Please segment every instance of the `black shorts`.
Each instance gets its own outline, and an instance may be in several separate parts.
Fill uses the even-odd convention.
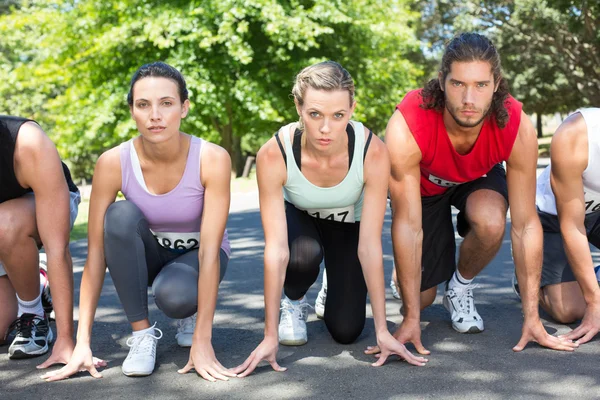
[[[539,215],[543,230],[543,262],[541,282],[541,287],[549,285],[577,281],[570,266],[564,248],[558,217],[538,210]],[[597,247],[600,247],[600,212],[595,212],[585,215],[584,225],[587,233],[588,242]]]
[[[496,164],[484,177],[452,187],[441,195],[422,197],[422,225],[423,233],[422,256],[422,268],[421,291],[427,290],[450,279],[456,268],[456,246],[454,228],[452,220],[451,206],[455,206],[460,211],[457,217],[457,231],[462,238],[467,234],[470,228],[464,213],[468,196],[477,190],[488,189],[500,193],[506,200],[508,205],[508,192],[505,169],[501,164]]]

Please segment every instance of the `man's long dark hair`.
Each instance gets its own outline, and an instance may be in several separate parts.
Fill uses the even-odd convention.
[[[461,62],[484,61],[489,63],[493,72],[494,84],[500,83],[493,96],[489,112],[495,119],[497,124],[500,128],[504,128],[508,122],[509,116],[505,104],[509,94],[508,82],[502,77],[500,57],[494,45],[489,39],[482,35],[475,33],[463,33],[455,37],[448,43],[443,55],[440,68],[441,78],[441,82],[445,82],[446,78],[450,71],[452,63],[457,62]],[[436,78],[429,81],[425,86],[422,91],[423,102],[422,107],[425,109],[434,109],[442,113],[445,107],[445,97],[440,85],[440,79]]]

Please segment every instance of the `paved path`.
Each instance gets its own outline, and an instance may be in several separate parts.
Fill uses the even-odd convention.
[[[311,315],[308,322],[309,344],[299,347],[280,347],[279,362],[290,369],[284,373],[275,373],[267,365],[248,378],[210,384],[192,373],[180,377],[176,371],[185,365],[189,351],[177,347],[175,340],[175,322],[168,319],[151,303],[151,317],[165,333],[159,343],[157,369],[150,378],[126,378],[119,367],[127,353],[128,325],[109,276],[105,282],[95,323],[92,347],[95,355],[108,361],[108,367],[102,371],[104,378],[96,381],[85,373],[63,382],[49,384],[42,381],[34,367],[41,360],[9,361],[6,347],[0,348],[0,399],[206,399],[356,399],[427,398],[484,399],[525,398],[541,399],[556,398],[588,399],[600,398],[600,343],[597,339],[572,354],[549,351],[533,344],[520,354],[512,353],[511,348],[519,339],[522,320],[520,305],[509,287],[513,268],[508,233],[500,252],[477,280],[480,286],[475,292],[478,309],[485,321],[486,332],[475,335],[462,335],[453,331],[439,295],[434,305],[423,313],[423,343],[432,351],[429,364],[422,369],[394,360],[379,369],[371,367],[372,358],[363,354],[363,349],[374,342],[374,332],[370,309],[365,329],[354,345],[338,345],[331,339],[322,321]],[[227,274],[221,286],[213,336],[214,349],[224,366],[238,366],[263,338],[263,238],[255,191],[234,197],[228,228],[234,251]],[[73,244],[76,286],[78,290],[86,252],[85,240]],[[385,272],[388,281],[392,268],[389,213],[384,228]],[[399,320],[399,302],[393,299],[387,290],[388,325],[391,329]],[[566,333],[571,327],[556,324],[544,319],[545,326],[552,333]],[[315,284],[308,294],[309,301],[314,302],[318,289]]]

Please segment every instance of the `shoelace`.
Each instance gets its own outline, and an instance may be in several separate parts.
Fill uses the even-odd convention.
[[[472,290],[480,286],[479,285],[470,283],[465,288],[461,289],[454,288],[453,290],[456,295],[456,299],[458,304],[458,310],[462,313],[471,314],[471,306],[473,303],[473,299]]]
[[[133,336],[128,339],[126,343],[132,349],[129,354],[134,355],[142,353],[143,354],[151,353],[152,356],[155,356],[156,346],[154,346],[154,340],[158,340],[162,338],[163,334],[161,330],[153,325],[154,331],[158,332],[158,336],[148,333],[138,336]]]
[[[196,322],[197,314],[195,314],[190,317],[178,320],[178,332],[194,331],[192,330],[194,329]]]
[[[295,307],[290,301],[284,301],[281,305],[280,310],[288,313],[292,315],[292,317],[298,320],[304,321],[308,313],[308,309],[313,307],[307,302],[301,303]],[[284,322],[288,322],[285,319]]]
[[[36,320],[41,321],[44,319],[34,314],[24,313],[11,324],[8,329],[8,332],[15,330],[17,336],[31,337],[33,329],[37,327]]]

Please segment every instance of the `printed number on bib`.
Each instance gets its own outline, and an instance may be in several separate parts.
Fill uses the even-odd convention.
[[[341,208],[325,209],[305,209],[304,211],[309,215],[315,218],[319,219],[328,220],[347,223],[355,223],[354,205],[346,207]]]
[[[178,232],[156,232],[152,231],[152,233],[157,240],[159,244],[163,247],[167,249],[179,251],[193,249],[199,247],[199,232],[186,232],[182,233]]]
[[[600,211],[600,194],[590,191],[588,191],[584,193],[585,210],[585,213],[588,214],[595,212]]]

